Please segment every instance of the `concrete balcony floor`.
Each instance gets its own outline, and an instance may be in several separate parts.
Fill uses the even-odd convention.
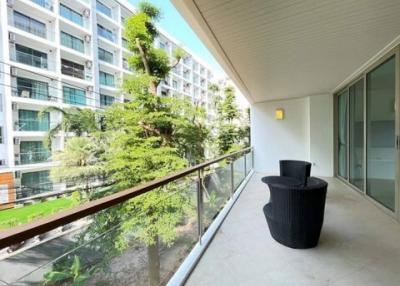
[[[279,244],[272,238],[261,208],[269,199],[269,188],[260,181],[262,174],[255,173],[219,230],[186,284],[190,286],[199,285],[270,285],[308,285],[336,285],[368,286],[373,285],[400,285],[400,224],[385,214],[368,200],[335,178],[325,178],[329,183],[324,223],[318,248],[304,250],[295,250]]]

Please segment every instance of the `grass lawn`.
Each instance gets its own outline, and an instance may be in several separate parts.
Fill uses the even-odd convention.
[[[31,221],[39,218],[44,217],[67,208],[71,207],[73,204],[73,200],[68,198],[61,198],[57,199],[23,207],[4,210],[0,210],[0,230],[9,228],[17,225],[24,224]]]

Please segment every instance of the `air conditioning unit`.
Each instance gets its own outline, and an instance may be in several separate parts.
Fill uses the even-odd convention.
[[[14,138],[14,145],[20,145],[20,139],[18,138]]]
[[[11,32],[9,32],[9,42],[11,43],[15,43],[16,39],[16,37],[15,33]]]
[[[89,92],[93,92],[93,86],[87,86],[86,90]]]
[[[4,166],[6,164],[5,159],[1,159],[0,162],[0,166]]]
[[[21,93],[21,97],[28,98],[30,97],[30,91],[28,90],[22,90]]]
[[[15,154],[15,165],[20,165],[20,158],[19,154]]]
[[[14,174],[14,178],[20,178],[21,176],[21,171],[15,171]]]
[[[13,102],[12,105],[12,110],[14,110],[14,111],[18,109],[18,106],[16,102]]]
[[[13,7],[14,3],[15,5],[15,0],[7,0],[7,4],[9,7]]]
[[[86,68],[91,69],[92,67],[92,61],[86,61],[85,64]]]
[[[84,38],[85,42],[90,43],[91,41],[91,36],[89,35],[85,35]]]
[[[11,77],[12,76],[16,77],[18,75],[17,68],[13,67],[11,67],[10,70]]]
[[[85,9],[83,12],[84,17],[89,18],[90,16],[90,10],[89,9]]]

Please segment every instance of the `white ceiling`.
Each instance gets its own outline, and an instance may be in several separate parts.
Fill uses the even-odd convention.
[[[171,0],[202,39],[227,72],[235,81],[251,102],[297,97],[331,92],[346,78],[400,34],[400,0],[225,0]]]

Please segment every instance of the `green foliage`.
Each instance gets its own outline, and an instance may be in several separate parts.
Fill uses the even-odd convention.
[[[224,90],[224,98],[222,99],[217,98],[215,103],[217,108],[218,117],[217,118],[217,134],[216,139],[218,151],[220,155],[228,153],[239,150],[243,147],[243,135],[244,137],[243,127],[240,121],[241,117],[239,110],[235,101],[235,92],[233,87],[226,87]]]
[[[86,270],[82,268],[79,257],[75,254],[72,264],[68,270],[63,272],[61,271],[51,271],[44,274],[44,285],[52,286],[55,285],[67,285],[80,286],[85,284],[89,278],[93,275],[96,270],[97,269],[93,267]]]
[[[183,50],[179,48],[175,49],[173,55],[175,62],[171,64],[171,62],[167,54],[163,49],[155,48],[153,44],[155,38],[158,34],[156,27],[155,22],[159,20],[161,14],[158,8],[146,1],[139,4],[139,11],[133,16],[126,20],[125,28],[126,27],[124,35],[128,42],[128,48],[135,53],[127,59],[129,64],[134,70],[146,75],[151,79],[148,85],[153,95],[156,91],[156,88],[159,84],[168,74],[173,67],[176,66],[185,54]]]
[[[51,169],[50,176],[53,181],[61,181],[72,182],[78,186],[83,185],[87,191],[90,185],[90,182],[104,173],[104,168],[101,159],[101,155],[103,151],[101,141],[96,138],[98,137],[91,137],[88,136],[84,137],[74,137],[67,140],[63,150],[54,154],[53,156],[53,160],[58,161],[58,165]]]
[[[46,137],[44,141],[45,145],[50,149],[51,141],[57,133],[61,131],[74,133],[75,136],[81,136],[85,134],[94,132],[99,131],[100,127],[98,123],[98,116],[97,112],[87,108],[83,109],[75,107],[64,109],[56,107],[47,107],[40,112],[38,116],[42,116],[48,112],[59,112],[62,114],[63,118],[61,122],[52,128],[51,128]]]

